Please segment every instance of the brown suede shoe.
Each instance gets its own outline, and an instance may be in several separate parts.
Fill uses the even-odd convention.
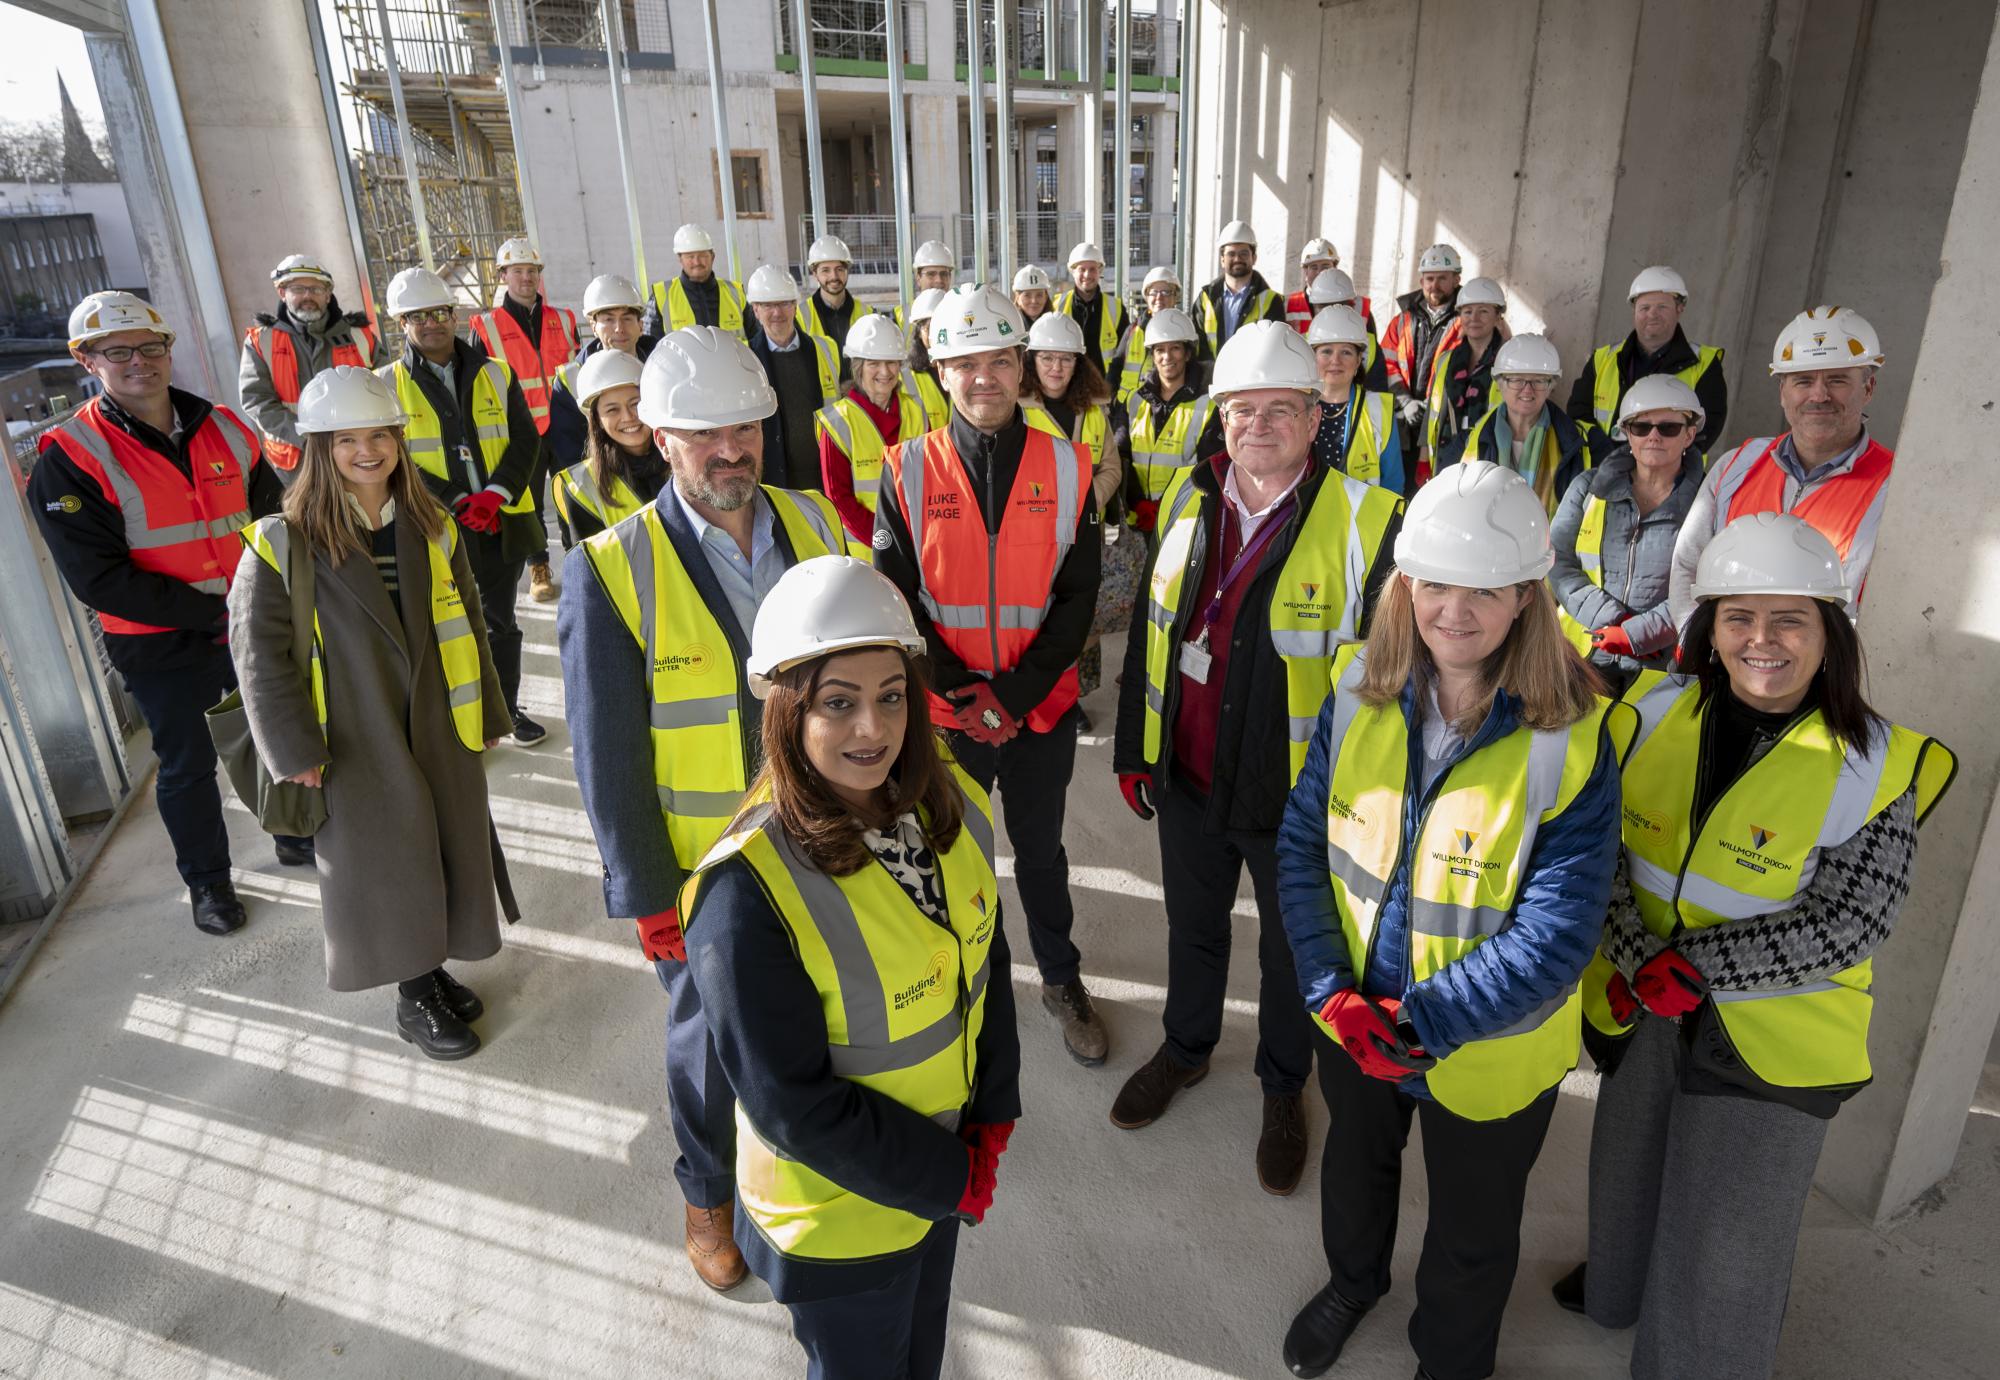
[[[733,1238],[733,1204],[727,1203],[711,1209],[686,1206],[686,1253],[696,1273],[703,1283],[718,1291],[726,1291],[741,1283],[748,1273],[745,1261]]]
[[[1059,1020],[1066,1049],[1076,1061],[1086,1066],[1097,1066],[1104,1063],[1108,1053],[1108,1030],[1095,1011],[1090,996],[1080,978],[1060,986],[1043,985],[1042,1002],[1045,1009]]]
[[[530,589],[531,600],[538,603],[554,603],[558,597],[559,591],[555,583],[549,562],[542,561],[532,564],[529,569]]]
[[[1163,1115],[1169,1103],[1177,1092],[1200,1082],[1210,1069],[1206,1061],[1197,1068],[1189,1069],[1175,1062],[1163,1046],[1129,1077],[1114,1102],[1109,1115],[1113,1124],[1123,1129],[1136,1129],[1149,1125]]]
[[[1256,1152],[1256,1166],[1259,1183],[1266,1193],[1280,1196],[1291,1195],[1299,1184],[1306,1159],[1307,1143],[1302,1094],[1266,1096],[1262,1129]]]

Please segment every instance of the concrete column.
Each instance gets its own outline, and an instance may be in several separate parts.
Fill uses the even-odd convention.
[[[913,94],[910,98],[910,128],[913,211],[919,217],[957,214],[963,209],[961,164],[964,153],[960,143],[960,101],[955,91],[949,95]],[[970,245],[956,245],[954,228],[944,236],[956,252],[969,253]]]
[[[1992,687],[2000,678],[2000,544],[1992,515],[2000,505],[2000,472],[1990,460],[1996,390],[1990,366],[1992,323],[2000,311],[2000,281],[1986,267],[1993,227],[2000,214],[2000,79],[2000,34],[1990,35],[1942,247],[1942,272],[1930,296],[1920,352],[1899,370],[1912,378],[1897,464],[1860,622],[1870,664],[1870,699],[1886,717],[1940,737],[1959,754],[1960,776],[1920,838],[1916,882],[1893,934],[1876,958],[1872,1054],[1876,1081],[1847,1105],[1833,1123],[1820,1168],[1820,1185],[1855,1212],[1880,1220],[1916,1199],[1950,1169],[2000,1009],[2000,926],[1992,922],[1993,897],[2000,891],[1999,739],[1992,733]]]

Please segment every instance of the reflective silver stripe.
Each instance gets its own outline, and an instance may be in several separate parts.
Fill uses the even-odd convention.
[[[1180,453],[1185,463],[1192,464],[1196,458],[1196,449],[1213,404],[1208,395],[1203,394],[1187,405],[1191,408],[1187,427],[1181,439]]]
[[[1292,742],[1301,743],[1309,742],[1317,721],[1317,714],[1309,716],[1291,716],[1289,720],[1289,737]]]
[[[843,454],[852,457],[854,447],[851,429],[837,402],[822,407],[819,414],[820,421]]]
[[[222,595],[227,593],[227,582],[218,576],[195,581],[188,582],[192,588],[200,592]]]
[[[1536,839],[1542,815],[1553,809],[1559,800],[1562,774],[1568,751],[1569,730],[1534,730],[1525,769],[1524,792],[1525,816],[1510,873],[1517,887]],[[1512,923],[1512,909],[1458,905],[1412,898],[1411,905],[1411,927],[1414,932],[1436,937],[1466,939],[1499,935]]]
[[[970,831],[989,873],[993,872],[996,864],[994,827],[991,820],[970,796],[962,792],[962,827]]]
[[[406,437],[406,446],[413,455],[432,453],[443,453],[444,444],[440,435],[431,437]]]
[[[1355,719],[1363,706],[1353,692],[1352,671],[1332,691],[1331,701],[1333,708],[1328,744],[1328,782],[1330,791],[1333,769],[1348,737]],[[1386,879],[1376,878],[1362,870],[1344,851],[1339,849],[1329,841],[1327,847],[1329,872],[1346,880],[1350,874],[1367,877],[1373,889],[1367,899],[1379,902],[1386,887]]]
[[[602,522],[606,522],[608,517],[605,503],[592,473],[590,462],[586,460],[570,467],[564,471],[561,477],[578,503]]]
[[[472,635],[468,617],[462,616],[445,620],[435,625],[435,634],[440,644],[458,638]]]
[[[1326,850],[1329,874],[1341,880],[1354,900],[1373,905],[1380,905],[1386,894],[1388,883],[1369,872],[1345,850],[1329,843]]]
[[[1640,722],[1626,756],[1628,764],[1641,747],[1664,720],[1665,716],[1682,694],[1691,688],[1691,681],[1671,676],[1652,687],[1636,701],[1630,702],[1638,714]]]
[[[1149,681],[1145,688],[1145,700],[1146,708],[1157,714],[1163,714],[1165,705],[1164,691]]]
[[[1579,984],[1571,983],[1551,999],[1513,1024],[1482,1039],[1496,1039],[1525,1034],[1532,1032],[1560,1013],[1563,1008],[1577,990]]]
[[[633,580],[638,627],[634,630],[644,652],[649,697],[652,693],[656,635],[655,600],[652,540],[645,521],[616,524],[611,530],[627,561]]]
[[[736,697],[732,694],[702,698],[662,702],[657,700],[650,706],[650,724],[653,729],[666,730],[725,725],[737,705]]]
[[[940,627],[958,629],[982,629],[986,622],[986,610],[984,605],[940,605],[927,595],[922,600],[934,624]]]
[[[1714,509],[1715,531],[1719,533],[1729,520],[1729,509],[1735,494],[1745,484],[1760,461],[1774,453],[1782,437],[1748,438],[1715,466]],[[1753,455],[1750,450],[1753,446],[1759,447]]]
[[[1330,638],[1328,632],[1308,630],[1274,630],[1271,636],[1275,649],[1283,656],[1298,658],[1324,657],[1331,654],[1328,645]]]
[[[1816,844],[1818,848],[1832,847],[1851,838],[1867,821],[1869,808],[1880,786],[1886,764],[1887,742],[1884,734],[1876,750],[1860,752],[1850,748],[1842,765]]]
[[[911,540],[913,558],[921,570],[923,548],[924,476],[925,461],[924,442],[920,437],[901,441],[900,478],[900,496]],[[928,607],[932,601],[926,591],[924,601]]]
[[[509,427],[504,423],[476,425],[474,429],[476,438],[482,440],[506,438],[509,434]]]
[[[1847,991],[1860,993],[1857,989],[1829,980],[1819,980],[1795,986],[1762,990],[1723,990],[1711,989],[1709,995],[1719,1003],[1750,1001],[1834,991]]]
[[[1070,549],[1076,544],[1078,526],[1081,519],[1079,496],[1081,486],[1078,473],[1080,460],[1075,446],[1067,439],[1051,438],[1055,453],[1057,497],[1055,525],[1056,567],[1060,567]]]
[[[999,628],[1015,630],[1032,630],[1040,627],[1045,611],[1045,606],[1008,604],[998,606]]]
[[[1369,560],[1372,554],[1364,550],[1359,519],[1370,486],[1342,476],[1342,497],[1348,509],[1348,529],[1344,563],[1343,604],[1339,623],[1330,633],[1334,644],[1358,641]]]
[[[1410,905],[1410,927],[1412,932],[1430,937],[1464,940],[1495,937],[1507,928],[1511,911],[1491,907],[1458,905],[1412,898]]]
[[[239,531],[252,520],[247,507],[222,517],[160,527],[150,526],[145,494],[117,458],[109,440],[87,421],[75,419],[55,429],[58,436],[73,444],[98,463],[115,494],[129,550],[159,549],[200,540],[221,540]],[[203,425],[216,427],[246,483],[251,451],[245,437],[211,416]],[[204,592],[224,593],[226,583],[187,582]]]
[[[481,686],[477,680],[461,685],[450,687],[448,691],[448,697],[451,707],[455,708],[478,703],[481,697]]]
[[[822,511],[814,499],[803,493],[783,488],[769,488],[766,493],[772,495],[782,495],[791,502],[807,524],[820,539],[828,554],[841,554],[845,549],[845,544],[829,525]],[[794,552],[799,559],[806,559],[805,554]]]
[[[1728,887],[1694,872],[1678,876],[1627,851],[1631,879],[1634,885],[1662,900],[1685,902],[1727,919],[1747,919],[1784,908],[1792,898],[1759,897]]]
[[[733,816],[742,799],[742,791],[708,791],[676,790],[662,785],[657,792],[660,805],[664,812],[680,818],[727,818]]]

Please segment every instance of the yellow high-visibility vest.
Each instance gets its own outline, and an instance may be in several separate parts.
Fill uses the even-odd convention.
[[[1207,394],[1166,407],[1156,405],[1136,393],[1128,405],[1129,436],[1132,449],[1132,465],[1144,500],[1161,502],[1172,481],[1196,463],[1197,447],[1213,405]]]
[[[819,434],[829,437],[851,467],[855,497],[872,514],[876,509],[878,488],[886,445],[875,424],[858,402],[844,395],[820,410],[815,419]],[[923,404],[899,382],[896,393],[899,409],[899,440],[915,439],[930,429]]]
[[[1107,368],[1116,362],[1118,340],[1127,317],[1123,304],[1100,288],[1100,308],[1098,337],[1099,359]],[[1080,322],[1082,318],[1077,310],[1078,300],[1074,289],[1068,289],[1056,296],[1052,309]]]
[[[1040,402],[1023,402],[1022,407],[1024,421],[1032,428],[1079,443],[1090,449],[1093,464],[1100,463],[1109,430],[1108,410],[1102,405],[1091,406],[1076,415],[1076,435],[1064,432],[1053,415]]]
[[[668,332],[698,324],[682,278],[676,275],[672,278],[654,283],[651,293],[658,319],[665,322]],[[745,318],[745,299],[741,284],[717,277],[718,291],[718,329],[742,334]]]
[[[1599,428],[1608,432],[1613,425],[1623,391],[1618,363],[1618,354],[1623,345],[1608,345],[1595,349],[1592,360],[1593,378],[1593,416]],[[1700,346],[1694,363],[1674,373],[1674,377],[1693,389],[1709,368],[1721,360],[1724,352],[1720,347]]]
[[[563,522],[573,528],[572,507],[580,508],[592,515],[602,527],[609,528],[648,504],[622,477],[613,476],[608,494],[601,491],[590,460],[586,459],[558,473],[551,490],[551,497]]]
[[[497,471],[504,458],[510,436],[506,403],[512,376],[504,362],[489,358],[480,365],[472,390],[469,432],[476,445],[479,474],[465,474],[461,457],[445,455],[442,422],[406,366],[400,360],[376,372],[391,385],[408,419],[403,432],[410,455],[420,469],[447,483],[456,483],[477,494]],[[513,496],[502,509],[511,515],[534,512],[532,485],[524,483],[522,492]]]

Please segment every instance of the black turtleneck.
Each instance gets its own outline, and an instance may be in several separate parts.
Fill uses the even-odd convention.
[[[1697,774],[1695,818],[1705,815],[1729,785],[1768,751],[1794,721],[1815,709],[1819,698],[1817,681],[1799,706],[1790,712],[1763,712],[1741,702],[1725,681],[1718,696],[1711,700],[1700,769]]]

